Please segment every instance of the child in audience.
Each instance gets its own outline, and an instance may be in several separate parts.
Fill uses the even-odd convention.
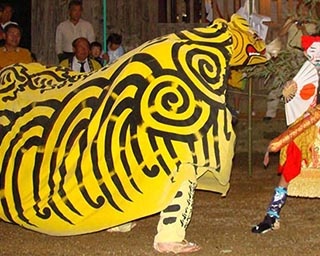
[[[91,53],[91,57],[97,61],[102,65],[100,66],[104,66],[104,59],[102,57],[102,47],[101,43],[100,43],[96,41],[95,41],[91,43],[90,46]]]
[[[107,53],[103,55],[106,60],[108,65],[109,65],[115,62],[118,58],[124,54],[124,50],[122,46],[122,36],[116,33],[111,33],[108,38],[107,41],[107,48],[108,46]]]

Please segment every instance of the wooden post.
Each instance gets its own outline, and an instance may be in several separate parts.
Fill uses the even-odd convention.
[[[252,174],[252,78],[249,78],[248,85],[248,175],[251,176]]]
[[[225,19],[228,19],[229,18],[228,5],[228,1],[223,1],[223,6],[224,10],[223,15]]]
[[[241,0],[235,0],[233,1],[234,3],[234,12],[235,12],[240,9],[241,5]]]
[[[288,0],[288,10],[289,12],[293,12],[294,10],[294,5],[293,0]]]
[[[167,0],[166,8],[167,6],[166,14],[167,18],[166,19],[167,23],[171,23],[172,22],[171,17],[171,11],[172,13],[171,8],[171,0]]]
[[[271,16],[271,5],[270,1],[266,0],[260,0],[259,3],[260,4],[259,13],[263,15],[270,16]]]
[[[249,78],[248,85],[248,173],[250,177],[252,174],[252,78]],[[253,11],[254,5],[253,7],[254,1],[255,0],[249,0],[249,23],[251,27],[251,16]]]
[[[277,23],[282,25],[284,22],[282,14],[283,10],[282,9],[282,2],[283,1],[279,0],[277,2]]]
[[[194,2],[194,0],[190,0],[189,3],[189,11],[185,13],[187,13],[188,16],[189,14],[189,23],[195,23],[194,12],[193,10],[195,9]],[[188,10],[187,6],[186,9],[187,10]]]
[[[179,23],[182,23],[182,1],[175,1],[176,3],[176,19],[177,21],[175,22]]]
[[[106,52],[107,52],[107,32],[108,34],[107,29],[107,9],[106,4],[107,6],[107,0],[103,0],[103,51]]]
[[[218,17],[216,8],[217,4],[218,4],[216,0],[212,0],[211,2],[212,14],[212,18],[215,19]]]
[[[206,7],[205,9],[206,0],[202,0],[201,3],[201,22],[204,23],[206,22]]]

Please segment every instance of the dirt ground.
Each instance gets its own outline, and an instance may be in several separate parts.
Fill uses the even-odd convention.
[[[264,169],[262,165],[263,154],[258,152],[252,154],[253,164],[253,170],[252,175],[248,176],[248,153],[237,153],[234,159],[233,170],[231,180],[231,188],[226,198],[221,198],[218,194],[202,191],[196,191],[192,220],[187,230],[186,239],[202,246],[202,250],[192,254],[201,256],[224,255],[228,256],[273,255],[320,255],[320,235],[319,231],[320,223],[319,213],[320,205],[320,200],[315,199],[289,198],[282,212],[281,226],[280,230],[272,231],[262,235],[252,234],[250,228],[262,219],[271,196],[273,188],[278,179],[275,170],[277,165],[278,155],[271,156],[269,169]],[[69,237],[53,237],[30,231],[14,225],[0,221],[0,255],[15,255],[42,256],[47,255],[62,256],[136,255],[162,255],[153,250],[152,244],[159,216],[155,215],[137,221],[137,226],[129,233],[111,233],[104,231],[92,234]]]

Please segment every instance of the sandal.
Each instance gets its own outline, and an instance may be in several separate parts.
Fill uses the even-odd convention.
[[[171,253],[173,252],[174,254],[183,253],[189,253],[198,251],[202,248],[201,247],[194,243],[189,242],[185,240],[181,241],[183,242],[170,242],[158,243],[154,243],[154,249],[161,253]]]

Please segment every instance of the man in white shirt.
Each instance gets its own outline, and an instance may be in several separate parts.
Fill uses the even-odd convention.
[[[69,19],[64,21],[59,24],[56,30],[56,52],[58,56],[59,62],[60,62],[64,59],[71,57],[73,54],[72,43],[76,38],[83,37],[87,38],[89,42],[95,41],[95,35],[92,24],[85,20],[81,18],[82,13],[83,9],[81,1],[76,0],[72,0],[69,4]]]

